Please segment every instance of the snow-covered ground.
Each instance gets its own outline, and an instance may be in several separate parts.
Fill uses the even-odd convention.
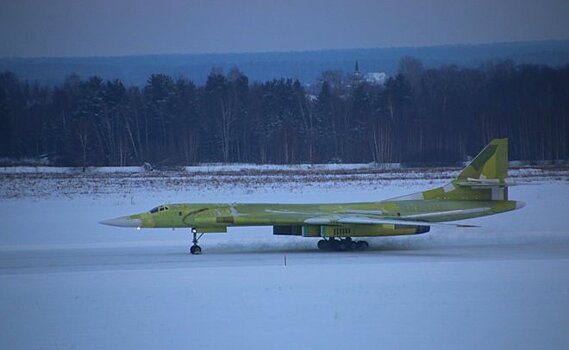
[[[179,173],[154,173],[95,171],[86,174],[59,172],[4,173],[0,178],[0,349],[181,349],[206,348],[339,349],[416,348],[565,349],[569,343],[569,191],[568,172],[520,169],[512,172],[515,181],[530,181],[530,185],[510,188],[510,198],[527,202],[525,209],[469,221],[483,227],[467,229],[439,228],[420,236],[369,239],[373,249],[362,253],[317,252],[316,240],[297,237],[272,236],[270,228],[233,228],[226,234],[205,235],[200,242],[205,255],[193,256],[186,253],[191,235],[183,230],[129,230],[98,225],[98,220],[143,211],[163,202],[327,202],[380,200],[443,184],[454,174],[452,168],[441,171],[396,170],[366,171],[357,167],[348,169],[201,169]]]

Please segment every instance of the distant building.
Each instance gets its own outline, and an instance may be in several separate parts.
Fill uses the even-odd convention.
[[[359,70],[359,62],[356,60],[355,64],[354,77],[359,77],[357,78],[361,77],[361,74]]]
[[[316,95],[312,94],[306,94],[306,98],[311,102],[314,102],[318,100],[318,97]]]
[[[359,70],[359,64],[357,60],[356,59],[354,72],[351,77],[351,85],[354,86],[358,85],[362,80],[362,76]]]
[[[383,72],[371,72],[364,74],[361,73],[359,67],[359,63],[356,59],[355,68],[351,78],[352,85],[356,85],[364,81],[369,84],[376,85],[383,85],[387,79],[387,74]]]
[[[387,74],[384,72],[371,72],[366,74],[365,73],[364,79],[367,83],[377,85],[383,85],[387,79]]]

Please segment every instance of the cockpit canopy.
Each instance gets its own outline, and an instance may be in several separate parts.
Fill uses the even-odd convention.
[[[169,210],[169,207],[167,206],[162,205],[154,208],[153,208],[149,211],[151,214],[155,214],[155,213]]]

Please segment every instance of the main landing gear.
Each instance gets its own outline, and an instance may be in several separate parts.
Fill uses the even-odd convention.
[[[354,241],[349,237],[342,239],[338,240],[332,237],[328,239],[323,239],[318,242],[318,249],[325,251],[351,251],[356,250],[361,251],[368,250],[369,246],[368,242],[364,241]]]
[[[198,245],[198,241],[201,237],[203,234],[204,233],[199,234],[199,237],[197,231],[194,229],[192,229],[193,238],[192,241],[192,245],[190,248],[190,253],[194,255],[200,255],[202,251],[200,246]]]

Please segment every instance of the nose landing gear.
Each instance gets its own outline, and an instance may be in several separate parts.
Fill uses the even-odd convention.
[[[199,236],[198,237],[198,233],[194,227],[192,230],[193,237],[192,241],[192,245],[189,250],[192,255],[200,255],[202,252],[201,248],[198,244],[198,240],[200,239],[203,234],[204,233],[199,234]]]

